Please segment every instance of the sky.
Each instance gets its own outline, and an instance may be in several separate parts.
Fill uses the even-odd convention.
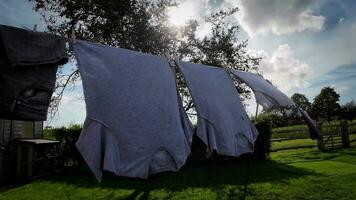
[[[183,25],[188,19],[195,19],[199,20],[198,36],[208,35],[210,31],[209,25],[205,23],[204,18],[215,11],[238,6],[239,11],[229,19],[233,23],[239,24],[241,28],[238,38],[248,40],[248,49],[249,53],[263,57],[259,68],[263,75],[289,96],[296,92],[305,94],[311,102],[324,86],[332,86],[341,95],[340,104],[356,99],[356,67],[356,1],[349,0],[230,0],[182,0],[178,6],[170,8],[169,12],[170,22],[175,25]],[[33,5],[26,0],[1,0],[0,5],[0,24],[30,28],[37,24],[37,31],[44,31],[46,28],[41,16],[32,9]],[[81,82],[77,82],[74,89],[66,92],[60,106],[58,115],[46,125],[59,126],[75,123],[82,124],[85,118],[85,104],[82,98],[83,94]],[[254,114],[255,104],[252,98],[248,103],[247,111]],[[70,71],[75,64],[70,63],[60,67],[64,71]]]

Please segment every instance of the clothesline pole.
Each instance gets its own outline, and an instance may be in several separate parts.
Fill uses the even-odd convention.
[[[257,119],[258,111],[259,105],[260,104],[256,103],[256,108],[255,119]]]
[[[76,38],[74,29],[72,29],[71,32],[71,40],[73,43],[74,45],[76,42]]]

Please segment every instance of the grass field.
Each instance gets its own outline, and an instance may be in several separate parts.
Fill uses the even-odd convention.
[[[308,138],[310,137],[306,123],[302,125],[297,125],[275,128],[272,131],[272,138],[282,138],[295,139]],[[324,135],[326,135],[331,131],[335,131],[335,128],[330,126],[336,126],[340,124],[340,121],[336,120],[334,121],[328,122],[324,122],[322,128],[323,126],[323,131]],[[348,121],[349,125],[349,132],[352,133],[356,134],[356,120],[352,120],[354,121]]]
[[[317,141],[309,138],[304,138],[306,139],[300,139],[286,140],[278,142],[272,142],[272,150],[274,151],[287,148],[296,147],[307,147],[305,146],[314,147],[312,146],[317,147]],[[350,134],[349,137],[350,141],[354,141],[351,143],[354,144],[356,147],[356,134]]]
[[[248,164],[246,160],[235,162],[197,163],[189,163],[177,173],[164,173],[151,177],[147,180],[130,179],[117,177],[105,174],[101,183],[97,183],[91,174],[86,170],[82,170],[70,173],[68,172],[37,180],[25,185],[13,188],[0,188],[0,199],[89,199],[239,199],[243,193],[244,183]],[[249,171],[249,181],[246,199],[355,199],[356,195],[356,143],[353,148],[336,150],[328,152],[321,152],[312,148],[279,151],[271,154],[271,161],[251,161]],[[294,143],[304,143],[290,140],[285,142]]]

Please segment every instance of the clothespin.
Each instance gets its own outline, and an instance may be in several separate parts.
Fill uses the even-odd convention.
[[[33,31],[36,31],[37,29],[37,24],[34,24]]]
[[[74,29],[72,29],[71,34],[71,40],[74,45],[76,42],[76,38]]]

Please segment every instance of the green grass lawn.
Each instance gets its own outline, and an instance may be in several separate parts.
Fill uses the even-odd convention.
[[[272,142],[272,149],[273,151],[286,148],[295,147],[305,147],[307,146],[314,147],[312,146],[317,147],[317,141],[315,140],[309,139],[311,138],[308,138],[304,139],[300,139],[288,140],[277,142]]]
[[[0,199],[97,199],[238,199],[242,195],[248,162],[244,161],[234,162],[197,163],[190,163],[177,173],[162,173],[145,180],[122,178],[105,174],[101,183],[97,183],[91,174],[86,170],[81,170],[70,173],[64,173],[46,178],[36,180],[31,183],[18,187],[0,189]],[[356,199],[356,147],[348,149],[340,149],[328,152],[322,152],[311,148],[279,151],[271,154],[271,161],[251,161],[249,182],[246,199]]]

